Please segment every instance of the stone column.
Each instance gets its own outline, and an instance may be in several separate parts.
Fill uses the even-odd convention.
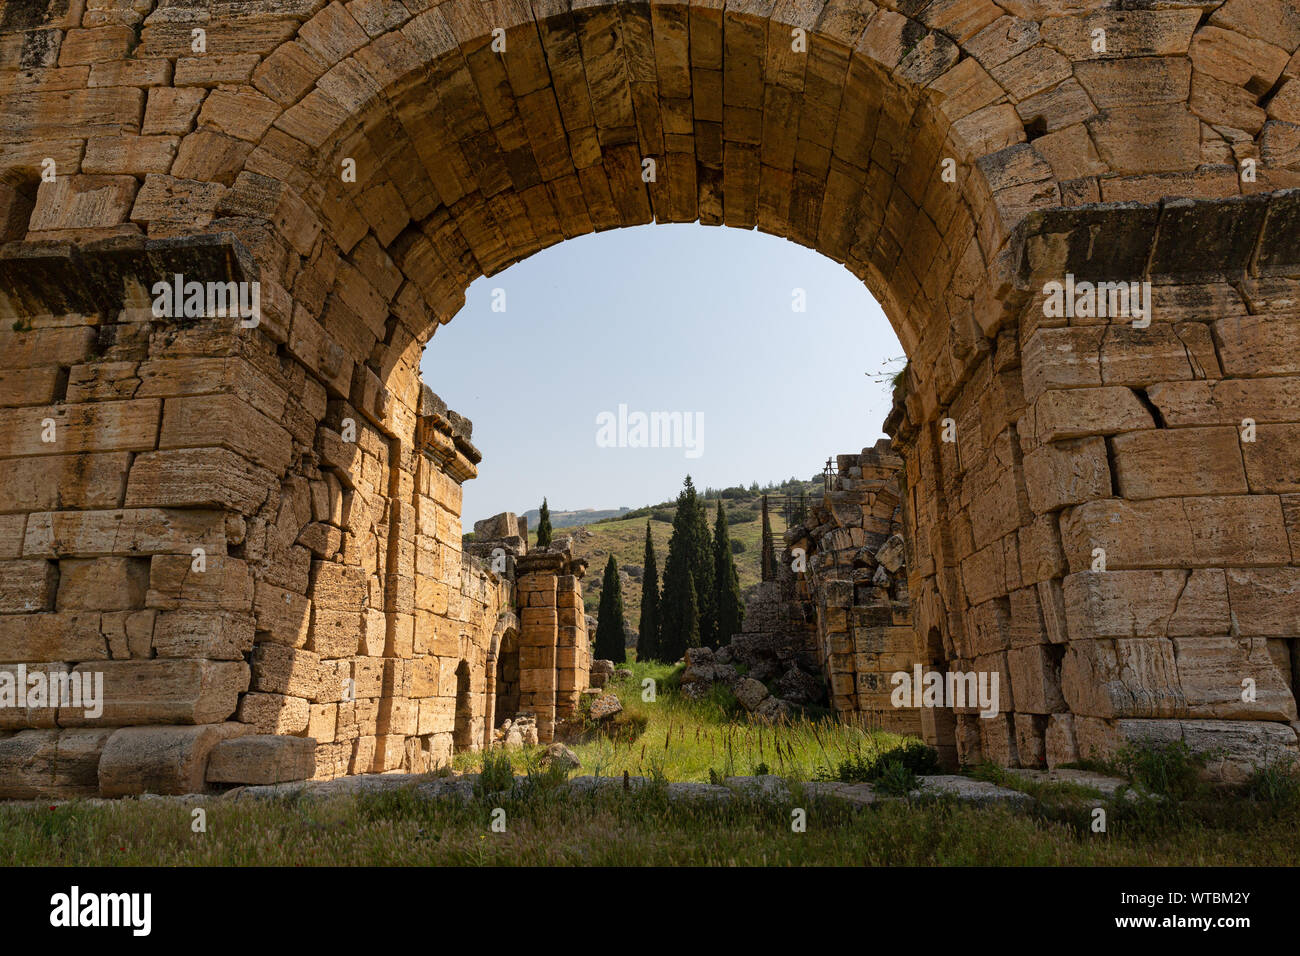
[[[581,691],[586,688],[590,665],[589,648],[580,580],[576,575],[560,575],[556,580],[558,625],[556,657],[556,717],[557,723],[573,717],[577,712]]]
[[[552,571],[540,570],[521,574],[516,581],[520,621],[520,711],[535,714],[540,742],[549,742],[553,737],[556,719],[556,660],[558,628],[556,575]],[[527,557],[520,560],[521,569]]]

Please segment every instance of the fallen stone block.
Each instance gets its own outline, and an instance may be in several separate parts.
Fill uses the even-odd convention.
[[[251,728],[238,722],[192,726],[128,727],[115,731],[105,744],[98,768],[99,789],[102,796],[111,797],[152,793],[173,795],[203,792],[206,788],[206,769],[210,753],[221,742],[250,732]]]

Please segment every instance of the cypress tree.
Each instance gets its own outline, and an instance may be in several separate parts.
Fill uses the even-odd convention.
[[[693,483],[688,475],[677,500],[664,574],[663,589],[660,605],[661,620],[660,631],[660,658],[666,662],[676,661],[685,650],[688,632],[699,633],[698,604],[692,603],[688,612],[687,584],[694,584],[693,575],[697,549],[696,542],[697,526],[695,513],[699,506]]]
[[[724,504],[719,500],[715,519],[713,545],[714,569],[717,617],[716,646],[729,642],[734,635],[740,632],[743,620],[744,609],[741,601],[739,581],[732,552]]]
[[[714,561],[712,541],[703,504],[698,496],[691,478],[687,476],[677,502],[665,571],[662,596],[659,604],[661,657],[668,662],[677,660],[687,647],[716,641],[716,604],[714,592]],[[687,580],[694,596],[687,602]]]
[[[699,620],[698,605],[693,581],[685,556],[679,553],[675,558],[670,543],[670,555],[666,565],[664,593],[660,606],[663,617],[659,656],[662,661],[670,663],[680,660],[687,648],[700,646]]]
[[[682,656],[687,648],[701,647],[701,637],[699,623],[700,618],[697,601],[697,596],[693,580],[688,574],[686,581],[685,598],[683,604],[683,619],[688,623],[683,633],[684,646],[678,657]]]
[[[621,663],[625,661],[625,626],[621,585],[616,560],[611,553],[605,567],[598,613],[598,621],[595,639],[595,658]]]
[[[692,486],[689,494],[691,509],[691,574],[697,601],[699,639],[704,646],[716,647],[718,643],[717,628],[717,607],[715,591],[715,579],[712,539],[708,525],[706,509],[703,500],[697,497]]]
[[[538,528],[537,533],[537,547],[542,548],[549,547],[552,540],[552,530],[547,500],[545,496],[540,511]]]
[[[658,571],[650,525],[647,520],[644,559],[644,573],[637,648],[637,661],[657,660],[660,649],[660,600]]]

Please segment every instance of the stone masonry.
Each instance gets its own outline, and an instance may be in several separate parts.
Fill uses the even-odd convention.
[[[634,2],[543,0],[3,0],[0,20],[0,654],[4,666],[52,676],[102,672],[106,701],[99,717],[30,700],[3,713],[0,784],[7,795],[202,787],[212,753],[218,776],[332,774],[428,766],[490,734],[488,675],[495,634],[519,649],[518,690],[543,724],[561,717],[577,674],[571,572],[548,566],[509,582],[462,556],[459,487],[478,466],[467,424],[422,388],[420,351],[461,306],[468,284],[571,236],[657,220],[758,228],[819,250],[862,279],[883,306],[910,359],[888,429],[901,460],[907,584],[918,654],[930,663],[1002,673],[1013,699],[1000,719],[934,729],[965,759],[1051,764],[1150,735],[1227,748],[1243,765],[1296,749],[1294,673],[1300,614],[1300,16],[1296,0],[661,0]],[[1048,288],[1150,282],[1146,316],[1050,303]],[[159,307],[158,283],[208,288],[208,305]],[[248,292],[257,283],[256,316],[221,315],[211,296]]]

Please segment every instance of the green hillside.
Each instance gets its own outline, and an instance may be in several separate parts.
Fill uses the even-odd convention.
[[[595,615],[599,604],[602,574],[608,555],[613,554],[620,568],[627,625],[635,630],[639,621],[641,597],[641,569],[644,553],[644,539],[647,517],[642,516],[600,521],[580,526],[556,529],[555,537],[572,536],[575,553],[588,559],[588,570],[583,582],[584,599],[588,614]],[[724,506],[728,514],[731,540],[744,546],[735,557],[742,593],[760,581],[761,541],[761,496],[726,499]],[[661,581],[672,529],[673,502],[653,507],[656,516],[649,519]],[[775,507],[769,519],[780,548],[780,534],[787,528],[782,516]],[[710,531],[716,514],[717,498],[705,499]],[[536,544],[536,530],[530,528],[530,544]],[[629,574],[629,566],[639,573]]]

